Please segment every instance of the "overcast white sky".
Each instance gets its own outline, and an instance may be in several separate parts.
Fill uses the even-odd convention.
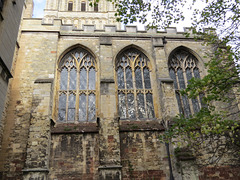
[[[33,17],[36,18],[42,18],[43,16],[43,9],[45,8],[45,4],[46,0],[34,0],[34,6]]]
[[[34,0],[34,6],[33,17],[36,18],[42,18],[43,16],[43,9],[45,8],[45,4],[46,0]],[[178,31],[183,31],[183,27],[190,27],[191,25],[191,12],[189,15],[189,12],[186,12],[186,17],[185,21],[180,23],[181,24],[172,25],[172,27],[177,27]],[[144,28],[144,26],[142,25],[138,26],[138,28],[139,30]]]

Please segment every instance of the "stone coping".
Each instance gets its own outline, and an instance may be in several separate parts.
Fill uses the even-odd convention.
[[[119,127],[120,132],[137,131],[164,131],[164,128],[161,123],[156,120],[145,121],[145,120],[132,121],[124,120],[120,120],[120,129]]]
[[[85,122],[87,123],[77,123],[79,124],[73,123],[58,123],[51,127],[51,134],[71,134],[91,133],[97,133],[99,132],[99,128],[97,124],[98,123],[89,123]],[[142,131],[164,131],[164,127],[161,124],[161,123],[156,120],[120,120],[119,131],[122,132]]]

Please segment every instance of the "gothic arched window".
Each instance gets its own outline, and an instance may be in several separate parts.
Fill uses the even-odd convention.
[[[151,83],[149,64],[149,59],[141,52],[134,48],[126,50],[120,54],[117,58],[116,71],[117,75],[118,95],[118,100],[119,114],[121,119],[137,119],[154,118],[155,116],[154,112],[152,88]]]
[[[76,48],[65,55],[62,59],[59,65],[60,81],[60,85],[58,93],[59,93],[58,112],[58,122],[75,122],[77,121],[82,122],[88,122],[95,121],[96,117],[95,103],[96,99],[96,62],[93,56],[87,51],[81,48]]]
[[[199,111],[201,107],[201,97],[198,97],[195,99],[190,100],[185,96],[180,95],[180,89],[184,89],[188,86],[189,81],[192,77],[199,78],[200,78],[200,75],[198,65],[198,61],[196,57],[194,55],[187,51],[183,49],[180,49],[173,53],[169,60],[169,72],[170,76],[174,81],[174,86],[179,109],[180,113],[187,117]]]

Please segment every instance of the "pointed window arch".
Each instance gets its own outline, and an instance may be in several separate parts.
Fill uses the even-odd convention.
[[[96,117],[96,63],[95,59],[89,52],[82,48],[77,48],[72,50],[65,55],[60,62],[58,70],[60,76],[59,80],[58,101],[58,122],[90,122],[95,121]]]
[[[134,48],[130,48],[122,52],[117,58],[116,70],[117,78],[118,96],[118,100],[119,114],[121,119],[150,119],[155,117],[153,102],[153,94],[151,82],[150,72],[149,65],[150,63],[148,58],[140,51]]]
[[[174,80],[174,86],[176,94],[177,101],[180,113],[187,117],[199,111],[200,109],[203,105],[202,100],[202,96],[198,97],[195,99],[188,99],[187,96],[182,96],[179,91],[186,88],[189,83],[189,81],[192,77],[199,78],[200,78],[200,75],[198,65],[198,61],[196,57],[191,53],[183,48],[181,48],[177,50],[170,56],[169,63],[169,73],[170,77]]]

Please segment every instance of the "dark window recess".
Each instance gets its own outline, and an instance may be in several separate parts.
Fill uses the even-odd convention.
[[[185,89],[189,83],[189,81],[192,77],[199,78],[200,78],[200,75],[198,66],[198,62],[197,58],[187,51],[180,49],[173,54],[169,61],[169,73],[170,77],[174,80],[174,86],[176,93],[176,97],[180,113],[187,117],[197,112],[199,112],[200,108],[204,106],[202,102],[202,96],[200,96],[195,99],[190,100],[186,97],[188,96],[183,96],[178,92],[182,89]]]
[[[118,93],[118,102],[119,114],[121,119],[150,119],[155,118],[154,108],[153,103],[153,98],[152,94],[153,92],[151,84],[150,72],[149,67],[149,59],[141,52],[133,48],[125,51],[119,55],[118,60],[116,72],[117,73]]]
[[[94,11],[97,12],[98,12],[98,4],[95,4],[94,7]]]
[[[68,3],[68,11],[72,11],[73,9],[73,2],[71,1],[69,2]]]
[[[86,4],[87,3],[83,2],[81,4],[81,11],[86,11]]]

